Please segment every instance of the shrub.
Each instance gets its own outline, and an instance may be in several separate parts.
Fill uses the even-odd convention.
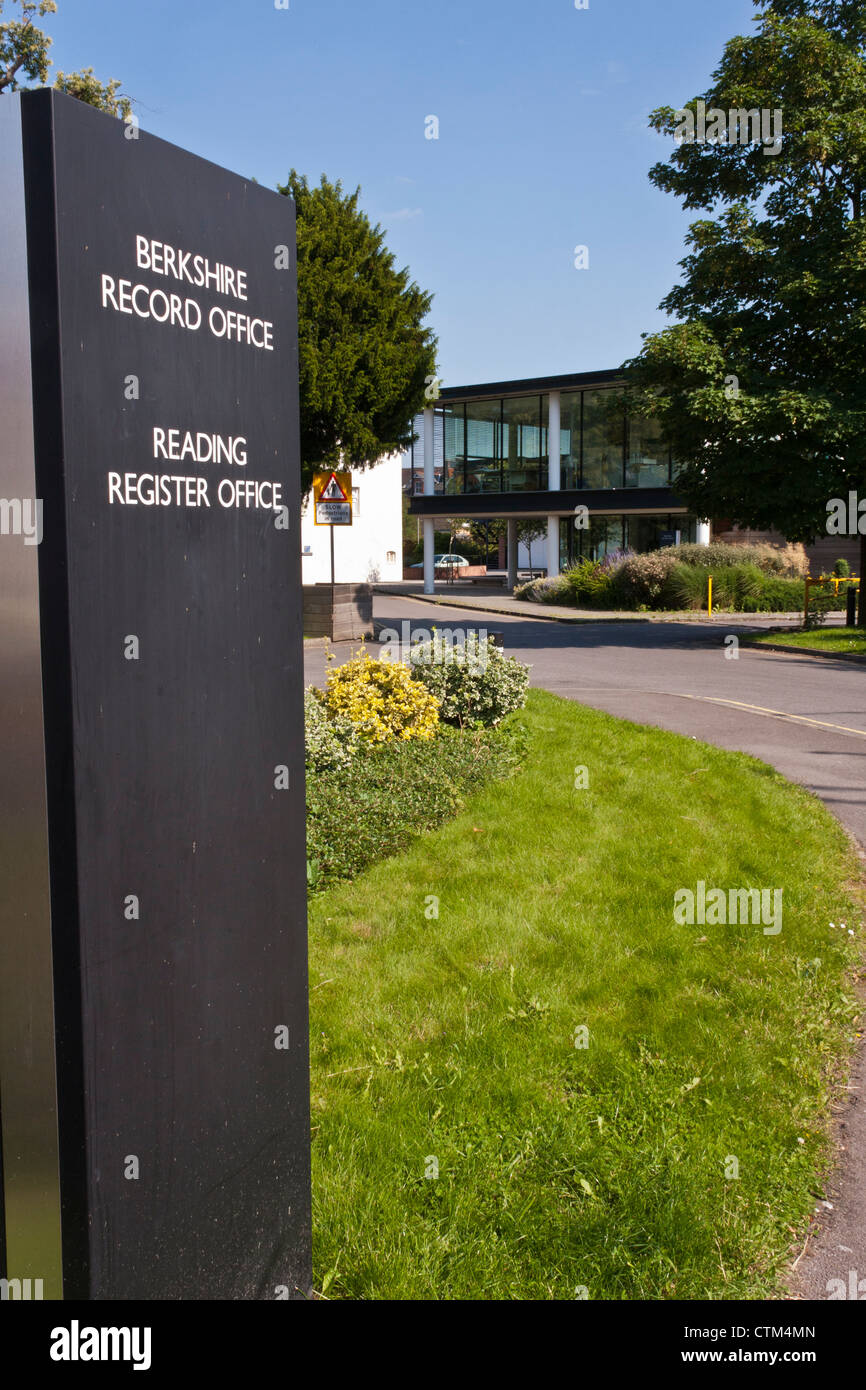
[[[809,605],[803,625],[805,630],[812,630],[823,625],[829,613],[836,605],[834,596],[826,590],[822,592],[814,589],[810,589]]]
[[[708,570],[713,576],[714,607],[742,611],[795,611],[803,606],[803,580],[810,567],[802,544],[773,545],[769,543],[737,544],[716,541],[708,546],[688,544],[641,553],[614,551],[600,562],[585,560],[556,579],[537,580],[514,592],[519,596],[542,602],[568,603],[589,607],[669,609],[699,609],[707,606]]]
[[[708,599],[708,573],[703,568],[686,564],[675,564],[669,571],[664,583],[662,602],[658,605],[675,609],[689,609],[696,610],[707,607]],[[714,584],[714,606],[724,606],[721,589],[717,580]]]
[[[660,554],[673,553],[678,563],[714,570],[729,566],[753,565],[764,572],[790,577],[805,577],[808,572],[809,564],[803,545],[789,543],[783,546],[777,546],[767,543],[736,544],[725,542],[713,542],[709,545],[686,544],[655,553]]]
[[[707,605],[710,572],[713,580],[713,608],[737,611],[747,602],[758,604],[765,580],[763,573],[753,564],[722,565],[712,571],[686,564],[677,566],[671,576],[670,589],[676,606],[687,608],[701,608]]]
[[[678,548],[667,548],[640,554],[634,554],[627,557],[614,575],[613,584],[622,606],[631,607],[645,606],[653,607],[658,604],[677,562]]]
[[[823,623],[830,612],[844,610],[846,606],[846,591],[853,586],[848,584],[838,586],[838,591],[834,592],[833,586],[828,583],[823,585],[814,584],[810,586],[809,601],[809,608],[805,623],[807,629],[819,626]]]
[[[514,597],[546,604],[569,603],[569,595],[568,586],[565,575],[560,575],[533,580],[518,586],[514,590]]]
[[[312,687],[307,687],[304,696],[305,737],[305,758],[307,769],[319,772],[331,771],[346,766],[358,750],[358,738],[355,726],[345,718],[329,714],[323,703],[320,693]]]
[[[483,644],[476,632],[469,632],[463,644],[445,644],[434,635],[433,642],[418,644],[410,653],[412,673],[437,699],[442,721],[456,726],[473,725],[494,726],[508,714],[525,704],[530,668],[513,657],[507,657],[489,636]]]
[[[330,712],[349,721],[362,739],[375,743],[385,743],[395,738],[428,740],[435,737],[439,720],[439,702],[426,686],[413,678],[409,668],[403,663],[372,659],[367,653],[362,653],[343,665],[329,670],[323,701]]]
[[[741,604],[743,612],[794,612],[803,610],[805,597],[805,583],[803,579],[781,577],[773,575],[765,575],[759,595],[753,600],[746,597]]]
[[[314,891],[325,887],[331,881],[353,877],[374,862],[404,849],[414,836],[434,828],[461,811],[465,798],[491,781],[507,777],[519,766],[523,753],[520,730],[472,731],[458,732],[443,725],[435,741],[392,741],[386,744],[361,743],[356,757],[343,769],[307,774],[307,832],[308,880]]]
[[[805,581],[764,573],[753,564],[743,564],[738,566],[723,565],[712,571],[713,583],[713,609],[746,612],[795,612],[803,607]],[[708,599],[708,571],[700,567],[689,565],[678,565],[672,573],[666,589],[666,598],[673,607],[697,610],[706,608]]]
[[[604,607],[610,602],[612,569],[601,562],[589,559],[585,559],[563,574],[571,602],[586,606]]]
[[[846,578],[851,574],[849,562],[844,558],[840,557],[835,562],[832,573],[836,576],[842,578]]]

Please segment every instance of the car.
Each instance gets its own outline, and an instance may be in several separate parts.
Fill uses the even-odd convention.
[[[434,568],[450,571],[459,567],[468,566],[470,562],[463,556],[454,553],[434,554]],[[423,562],[417,562],[407,568],[413,569],[423,570]]]
[[[461,566],[467,566],[470,562],[461,555],[452,553],[434,555],[434,564],[435,568],[451,568]]]

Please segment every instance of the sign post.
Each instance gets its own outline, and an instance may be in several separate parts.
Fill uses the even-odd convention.
[[[332,592],[332,603],[335,583],[334,540],[334,528],[338,526],[352,525],[352,487],[350,471],[315,472],[313,484],[314,506],[314,524],[328,526],[330,530],[330,581]]]
[[[7,776],[0,806],[0,1094],[5,1224],[2,1277],[43,1281],[44,1297],[96,1299],[275,1299],[307,1297],[311,1286],[303,708],[294,206],[291,201],[52,90],[0,97],[0,490],[5,498],[0,553],[0,756]]]

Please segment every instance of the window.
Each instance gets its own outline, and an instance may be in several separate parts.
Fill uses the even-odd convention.
[[[466,455],[463,490],[468,493],[489,492],[500,492],[502,488],[501,468],[502,464],[502,401],[498,399],[491,401],[468,402],[466,406]]]
[[[656,487],[667,486],[669,481],[669,449],[662,439],[660,421],[632,415],[629,419],[628,432],[628,450],[626,468],[626,487]]]
[[[397,556],[395,551],[390,551],[390,550],[386,552],[386,563],[391,564],[395,564],[396,562]]]
[[[617,488],[623,486],[625,430],[625,409],[622,391],[614,388],[583,392],[583,488]]]
[[[624,548],[641,553],[661,547],[675,545],[678,532],[681,544],[696,541],[696,517],[680,514],[673,514],[591,515],[588,529],[575,528],[573,517],[560,518],[560,565],[564,569],[584,558],[600,560],[613,551]]]
[[[503,444],[503,491],[535,491],[547,488],[548,464],[546,446],[542,448],[542,426],[541,395],[522,398],[506,398],[503,402],[502,440]]]
[[[463,491],[462,485],[465,457],[465,404],[446,405],[442,411],[444,450],[445,492]]]
[[[434,441],[436,491],[452,494],[502,493],[546,490],[549,483],[549,392],[526,396],[464,401],[440,401],[435,408]],[[562,490],[669,487],[671,472],[670,450],[662,440],[659,422],[636,415],[628,416],[626,387],[617,385],[584,390],[567,390],[560,392],[560,485]],[[413,453],[416,487],[424,471],[418,466],[423,452],[420,447]]]
[[[357,486],[352,486],[352,506],[353,520],[360,517],[360,488]]]
[[[581,438],[582,392],[571,392],[561,394],[561,486],[562,490],[580,487],[581,463]]]

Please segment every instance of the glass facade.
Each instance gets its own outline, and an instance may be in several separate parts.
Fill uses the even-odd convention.
[[[450,493],[497,493],[546,490],[548,486],[548,393],[538,395],[438,404],[435,414],[436,433],[443,441],[444,462],[440,490]],[[561,392],[560,452],[562,489],[600,489],[668,486],[671,473],[670,451],[661,441],[658,423],[629,413],[626,393],[622,386]]]
[[[444,442],[444,491],[451,493],[493,493],[546,490],[548,479],[547,396],[535,395],[528,397],[449,403],[437,407],[436,418],[441,424]]]
[[[621,488],[624,481],[624,456],[626,425],[626,415],[622,392],[610,390],[599,390],[583,392],[583,463],[581,488]]]
[[[542,424],[542,400],[547,404],[547,397],[537,396],[522,398],[507,398],[502,401],[503,411],[502,437],[504,460],[504,491],[538,491],[548,487],[548,459],[547,430]]]
[[[668,486],[670,469],[669,449],[662,443],[660,426],[657,420],[635,417],[628,420],[628,449],[626,459],[626,487],[653,487]]]
[[[469,402],[466,407],[465,440],[463,450],[463,464],[462,487],[460,477],[455,478],[456,486],[451,490],[476,493],[502,491],[502,436],[501,401]]]
[[[561,488],[566,490],[579,488],[581,484],[581,456],[583,392],[561,393],[561,446],[560,450],[561,480]]]
[[[626,515],[618,514],[589,515],[587,528],[576,527],[572,517],[560,518],[560,565],[565,568],[584,559],[600,560],[618,550],[644,552],[679,543],[690,543],[696,540],[696,519],[692,516],[662,513]]]

